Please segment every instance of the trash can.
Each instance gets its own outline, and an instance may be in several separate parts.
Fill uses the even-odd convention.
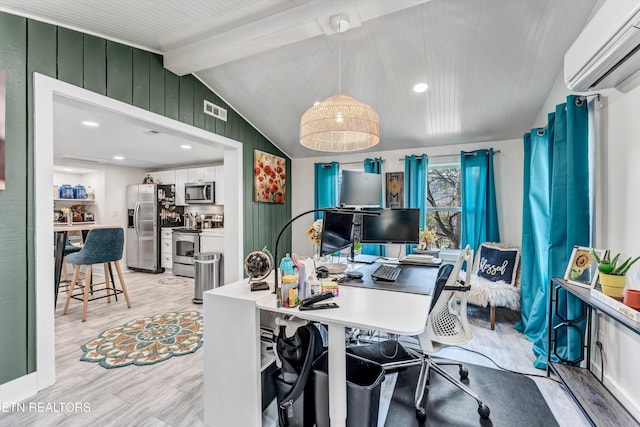
[[[220,253],[208,252],[197,252],[194,254],[195,268],[195,280],[193,304],[203,304],[203,292],[220,286],[220,265],[222,256]]]
[[[347,427],[377,427],[381,384],[384,379],[384,371],[381,365],[372,361],[347,353],[346,358],[347,404]],[[328,358],[326,350],[322,355],[315,360],[313,364],[316,426],[318,427],[329,427],[329,400],[328,377]]]

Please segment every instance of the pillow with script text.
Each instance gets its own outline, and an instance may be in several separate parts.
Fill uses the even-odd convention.
[[[505,249],[496,247],[481,245],[480,249],[478,266],[476,275],[495,282],[502,281],[511,284],[515,284],[517,270],[520,254],[518,249]]]

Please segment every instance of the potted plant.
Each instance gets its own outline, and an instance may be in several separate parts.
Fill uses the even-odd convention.
[[[618,263],[621,254],[619,253],[612,259],[610,259],[610,251],[607,251],[604,258],[600,259],[594,251],[593,254],[598,263],[599,279],[603,293],[616,299],[622,300],[624,291],[626,284],[626,273],[632,265],[640,259],[640,256],[633,259],[630,257],[623,262],[619,264]]]

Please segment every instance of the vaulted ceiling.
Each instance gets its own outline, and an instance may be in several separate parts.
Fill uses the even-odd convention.
[[[520,138],[532,125],[563,66],[563,55],[581,30],[599,0],[191,0],[184,2],[169,0],[140,1],[122,0],[0,0],[0,9],[101,36],[164,54],[165,67],[179,74],[193,73],[292,158],[319,155],[299,145],[299,121],[306,108],[340,91],[372,106],[381,116],[381,142],[372,151]],[[337,35],[330,27],[329,19],[338,13],[350,19],[350,30]],[[411,89],[417,82],[426,82],[430,88],[420,95]]]

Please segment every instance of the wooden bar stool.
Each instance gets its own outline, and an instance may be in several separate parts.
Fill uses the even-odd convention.
[[[120,293],[124,294],[128,309],[131,305],[119,263],[122,258],[124,242],[124,232],[122,228],[96,228],[90,230],[86,237],[84,246],[80,251],[67,256],[67,261],[74,266],[74,271],[64,308],[63,314],[67,314],[68,308],[71,298],[83,300],[82,322],[86,320],[88,301],[106,297],[109,304],[112,296]],[[94,292],[106,291],[106,295],[97,296],[89,299],[89,292],[91,285],[92,268],[93,264],[104,264],[105,288],[97,289],[94,282]],[[120,290],[110,287],[109,262],[115,266],[122,290]],[[85,281],[84,286],[79,279],[81,265],[86,265]],[[79,294],[72,295],[76,284],[82,288],[82,299]]]
[[[64,250],[64,255],[62,263],[62,268],[63,280],[64,282],[68,282],[67,272],[66,257],[72,253],[74,253],[79,252],[82,248],[78,246],[73,245],[70,241],[71,240],[67,239]]]

